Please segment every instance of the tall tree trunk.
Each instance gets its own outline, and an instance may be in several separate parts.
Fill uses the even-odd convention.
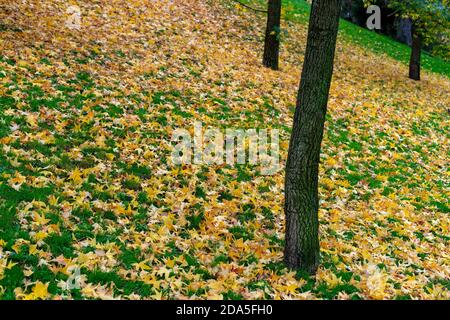
[[[263,65],[274,70],[278,70],[279,66],[279,58],[280,36],[280,29],[281,7],[281,0],[268,0],[268,10],[266,31],[265,36],[265,40],[263,60]]]
[[[341,0],[313,0],[311,9],[307,45],[298,95],[286,169],[285,190],[286,238],[284,260],[287,266],[293,269],[300,269],[312,274],[316,272],[319,262],[318,211],[319,207],[318,188],[318,179],[320,152],[323,135],[330,85],[332,76],[341,4]]]
[[[422,39],[421,34],[417,31],[417,27],[414,23],[411,30],[412,34],[412,44],[410,61],[409,68],[409,78],[415,80],[420,80],[421,59]]]

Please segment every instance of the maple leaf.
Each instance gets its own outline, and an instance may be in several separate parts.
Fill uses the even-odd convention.
[[[285,222],[283,211],[284,173],[261,177],[258,166],[191,165],[174,166],[167,160],[172,148],[169,137],[176,129],[185,129],[194,137],[193,119],[211,128],[287,128],[291,125],[298,82],[298,62],[303,60],[300,48],[307,38],[307,26],[294,19],[303,6],[285,6],[286,28],[283,63],[279,72],[262,69],[254,47],[264,28],[263,15],[249,19],[249,13],[217,1],[102,1],[101,9],[93,11],[89,2],[77,2],[82,12],[89,12],[80,29],[69,34],[55,18],[67,9],[64,1],[4,1],[21,15],[6,15],[0,9],[0,19],[6,26],[17,25],[28,32],[1,32],[0,93],[5,107],[0,111],[1,135],[0,190],[7,186],[14,189],[1,194],[0,208],[15,224],[0,238],[0,278],[3,283],[16,283],[7,268],[21,269],[26,279],[15,288],[0,288],[0,294],[13,291],[17,299],[71,299],[70,282],[44,278],[39,266],[72,277],[81,267],[119,279],[116,285],[89,283],[90,277],[77,276],[81,298],[224,299],[234,294],[245,299],[313,299],[329,297],[348,300],[357,297],[346,290],[336,293],[337,289],[354,286],[360,299],[391,299],[408,294],[413,299],[448,299],[449,293],[439,279],[449,278],[449,252],[445,232],[449,227],[447,212],[450,193],[445,187],[448,176],[447,98],[450,84],[447,78],[426,71],[421,85],[404,80],[405,66],[384,55],[376,54],[352,42],[339,39],[335,73],[331,89],[320,171],[320,231],[323,266],[315,277],[307,280],[308,291],[298,290],[306,283],[281,265]],[[280,130],[280,165],[285,165],[289,144],[289,130]],[[121,284],[141,280],[155,291],[137,290],[131,294]],[[29,255],[38,260],[37,265],[17,263],[10,255]],[[47,287],[56,284],[66,292],[49,295]],[[427,66],[432,65],[433,57],[427,55]]]
[[[133,266],[138,270],[149,270],[153,269],[146,264],[148,260],[146,261],[142,261],[138,263],[134,263]]]

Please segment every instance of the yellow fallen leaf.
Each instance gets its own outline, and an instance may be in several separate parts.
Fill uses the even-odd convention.
[[[38,241],[40,241],[46,238],[49,235],[46,232],[40,231],[36,233],[35,238]]]
[[[26,117],[26,122],[32,127],[37,127],[37,116],[33,114],[28,114]]]
[[[14,176],[15,177],[8,180],[8,184],[14,189],[18,191],[19,191],[22,184],[25,183],[26,179],[26,177],[25,177],[18,172],[16,172]]]
[[[24,68],[28,66],[28,65],[27,61],[21,60],[19,61],[18,61],[17,65],[20,67]]]
[[[326,163],[330,166],[334,166],[338,163],[337,162],[334,158],[328,158],[326,161]]]

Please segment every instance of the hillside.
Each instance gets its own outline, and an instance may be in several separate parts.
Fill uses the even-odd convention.
[[[116,0],[79,1],[82,23],[79,30],[65,28],[67,3],[59,0],[34,0],[25,2],[5,1],[0,12],[0,215],[0,299],[120,298],[125,299],[223,298],[228,299],[450,299],[450,256],[449,235],[450,169],[447,163],[450,155],[450,82],[448,77],[424,71],[422,82],[407,79],[407,66],[385,55],[374,53],[340,36],[337,52],[322,159],[320,187],[321,201],[320,221],[322,265],[315,279],[286,270],[281,262],[284,236],[283,191],[283,171],[263,177],[256,166],[198,165],[175,166],[170,161],[172,131],[179,128],[192,130],[194,121],[218,128],[277,128],[282,133],[280,165],[284,166],[306,40],[306,25],[292,20],[283,23],[287,33],[283,39],[280,72],[268,70],[260,66],[264,17],[247,11],[230,1],[136,0],[127,2]]]

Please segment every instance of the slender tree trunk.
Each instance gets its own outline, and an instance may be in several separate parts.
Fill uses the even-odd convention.
[[[409,68],[409,78],[415,80],[420,80],[421,59],[422,39],[421,35],[420,34],[417,30],[417,26],[413,23],[411,33],[412,31],[412,45],[410,61]]]
[[[280,29],[281,7],[281,0],[268,0],[268,10],[266,31],[265,36],[265,40],[263,60],[263,65],[274,70],[278,70],[279,66]]]
[[[319,264],[318,211],[319,207],[318,188],[318,179],[320,152],[333,67],[341,4],[341,0],[313,0],[311,9],[307,45],[298,95],[286,169],[285,190],[286,238],[284,260],[287,266],[293,269],[300,269],[311,274],[315,273]]]

